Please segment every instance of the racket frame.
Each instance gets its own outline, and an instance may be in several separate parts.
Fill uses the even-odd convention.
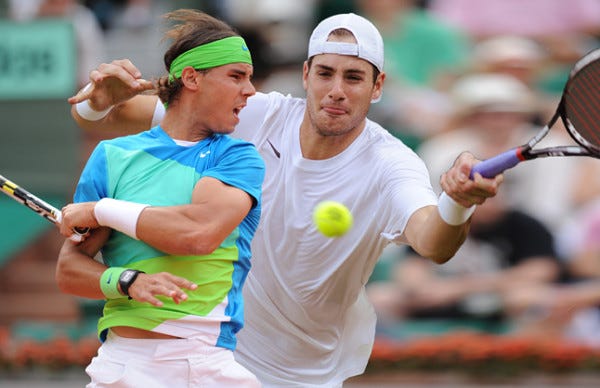
[[[62,220],[62,214],[60,210],[1,175],[0,176],[0,191],[1,191],[16,201],[24,205],[49,221],[56,225],[60,224]],[[81,237],[85,236],[89,232],[89,228],[79,228],[72,230],[75,234]]]
[[[473,167],[470,176],[472,180],[476,172],[487,178],[492,178],[506,170],[515,166],[522,161],[535,159],[540,157],[561,156],[587,156],[596,158],[600,158],[600,147],[594,145],[581,136],[573,124],[569,119],[565,107],[565,96],[569,91],[569,87],[580,71],[586,66],[595,61],[600,59],[600,49],[596,49],[582,58],[575,64],[570,73],[568,81],[565,85],[561,99],[553,116],[545,126],[527,143],[504,152],[484,161],[480,162]],[[549,132],[556,122],[559,117],[562,121],[567,132],[577,145],[570,145],[556,146],[539,149],[533,149]]]

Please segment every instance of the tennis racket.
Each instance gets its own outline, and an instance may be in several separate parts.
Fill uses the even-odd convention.
[[[1,175],[0,176],[0,190],[15,200],[19,202],[54,224],[60,224],[62,217],[61,211],[43,200],[34,195]],[[85,235],[89,232],[89,228],[76,228],[73,230],[74,234],[70,239],[77,242],[83,241]]]
[[[487,178],[492,178],[523,161],[541,157],[560,156],[588,156],[600,158],[600,48],[588,53],[576,63],[570,73],[555,113],[546,126],[527,143],[480,162],[473,167],[470,175],[472,179],[476,172]],[[551,147],[534,150],[533,148],[545,137],[556,122],[560,118],[568,132],[577,145]]]

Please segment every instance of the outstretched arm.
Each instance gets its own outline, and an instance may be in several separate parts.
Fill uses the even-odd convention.
[[[429,206],[418,210],[410,218],[404,233],[404,237],[407,243],[422,256],[433,260],[438,263],[444,263],[452,257],[464,242],[469,231],[471,208],[475,205],[482,204],[487,198],[495,196],[499,187],[503,180],[503,175],[499,175],[493,179],[486,179],[477,174],[473,180],[468,178],[472,167],[477,161],[470,153],[462,153],[454,164],[441,178],[441,185],[445,193],[440,200],[439,207]]]
[[[73,106],[71,110],[72,116],[80,127],[87,130],[104,130],[111,129],[123,132],[136,133],[150,128],[158,96],[152,95],[140,94],[155,89],[153,83],[141,78],[141,73],[128,59],[114,61],[108,64],[104,63],[100,65],[90,73],[90,84],[68,99]]]

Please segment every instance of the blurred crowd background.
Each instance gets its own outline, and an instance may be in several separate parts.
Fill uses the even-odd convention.
[[[241,0],[169,1],[147,0],[0,0],[0,27],[16,29],[49,20],[64,20],[73,26],[75,59],[70,89],[60,95],[41,98],[34,93],[47,81],[37,81],[32,95],[15,99],[30,77],[27,67],[17,68],[18,88],[0,90],[0,109],[3,121],[0,145],[0,172],[58,204],[68,201],[86,155],[100,138],[117,134],[81,133],[70,119],[67,97],[87,83],[89,71],[102,62],[129,57],[148,80],[164,75],[162,31],[166,30],[160,15],[177,8],[199,8],[234,25],[248,41],[255,63],[255,83],[259,91],[278,91],[302,97],[301,71],[311,30],[320,20],[335,13],[354,12],[369,18],[381,30],[385,43],[387,78],[382,101],[373,105],[369,116],[414,149],[427,163],[435,190],[439,191],[438,178],[462,150],[469,150],[482,160],[528,140],[553,115],[571,66],[585,53],[600,46],[600,0]],[[432,264],[405,247],[391,246],[382,257],[367,287],[379,317],[378,335],[401,339],[467,329],[503,335],[551,336],[600,348],[600,217],[600,160],[588,158],[549,158],[529,162],[507,172],[502,194],[477,209],[467,242],[454,259],[442,266]],[[9,327],[14,336],[46,338],[61,329],[74,336],[93,333],[101,304],[60,295],[54,286],[53,269],[61,239],[56,230],[6,197],[0,199],[0,326]],[[19,63],[7,35],[0,37],[0,83]],[[571,142],[558,124],[544,144]]]

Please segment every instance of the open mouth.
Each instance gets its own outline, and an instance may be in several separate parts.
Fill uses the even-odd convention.
[[[239,114],[241,111],[245,106],[246,105],[241,105],[243,106],[236,107],[233,109],[233,113],[236,118],[239,118]]]

